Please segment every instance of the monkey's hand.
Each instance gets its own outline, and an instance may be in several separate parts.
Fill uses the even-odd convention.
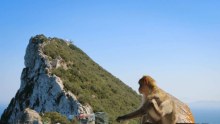
[[[117,122],[121,122],[124,121],[124,117],[123,116],[119,116],[116,120]]]

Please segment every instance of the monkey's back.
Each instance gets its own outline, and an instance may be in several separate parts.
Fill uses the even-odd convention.
[[[177,123],[195,123],[193,115],[190,109],[187,105],[187,104],[184,103],[175,97],[164,91],[165,90],[160,89],[161,91],[162,92],[166,94],[166,96],[173,100],[173,103],[174,101],[176,111],[175,112],[177,120]]]

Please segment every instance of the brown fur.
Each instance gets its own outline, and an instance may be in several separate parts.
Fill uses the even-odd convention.
[[[169,98],[165,92],[158,88],[153,78],[149,76],[143,76],[139,81],[139,86],[140,84],[139,91],[143,96],[142,104],[141,104],[140,108],[135,111],[130,113],[123,116],[121,116],[116,119],[118,122],[134,118],[138,117],[142,117],[141,124],[151,123],[162,124],[175,124],[176,122],[176,109],[174,102]]]

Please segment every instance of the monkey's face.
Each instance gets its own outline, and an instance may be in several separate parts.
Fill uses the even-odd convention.
[[[140,80],[139,83],[139,93],[144,95],[148,95],[145,93],[148,93],[148,87],[146,83],[144,81]]]
[[[139,89],[139,93],[145,96],[148,96],[149,94],[152,90],[152,89],[156,87],[155,82],[155,80],[149,76],[143,76],[139,81],[139,85],[140,85]]]

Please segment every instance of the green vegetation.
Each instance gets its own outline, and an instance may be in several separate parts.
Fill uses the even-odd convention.
[[[68,43],[61,39],[55,38],[50,38],[46,39],[41,37],[43,40],[43,42],[47,42],[47,45],[43,49],[44,54],[48,55],[50,60],[55,59],[60,56],[67,65],[67,70],[62,67],[51,69],[52,73],[60,77],[64,83],[65,89],[69,90],[75,94],[80,102],[83,104],[89,103],[93,108],[94,112],[100,112],[100,111],[108,113],[109,119],[110,124],[114,123],[117,116],[124,114],[133,110],[139,106],[140,102],[140,96],[134,91],[129,87],[122,82],[97,64],[91,59],[82,51],[74,45]],[[135,124],[139,121],[133,120],[128,124]]]
[[[51,124],[55,124],[59,122],[59,123],[64,124],[74,124],[72,123],[64,116],[56,112],[48,112],[46,113],[42,116],[42,120],[44,123]]]

